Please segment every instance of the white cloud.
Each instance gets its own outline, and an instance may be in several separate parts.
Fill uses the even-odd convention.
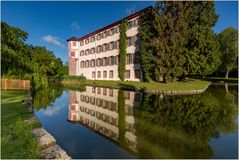
[[[79,22],[75,21],[74,20],[71,24],[71,29],[74,30],[80,30],[80,26]]]
[[[46,35],[48,36],[45,36],[42,38],[43,40],[44,41],[51,44],[62,47],[63,48],[67,48],[62,44],[61,44],[57,37],[55,37],[51,35]]]
[[[45,115],[50,117],[54,115],[57,115],[59,111],[63,108],[64,108],[64,105],[61,105],[57,106],[48,106],[44,112],[43,112]]]

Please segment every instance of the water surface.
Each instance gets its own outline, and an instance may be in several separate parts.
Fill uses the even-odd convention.
[[[56,138],[58,144],[73,158],[231,158],[238,158],[238,149],[237,145],[238,139],[237,124],[237,117],[238,95],[237,86],[211,85],[204,93],[195,95],[161,95],[147,94],[139,92],[125,91],[122,90],[85,86],[82,91],[72,91],[59,88],[51,88],[37,93],[34,102],[36,109],[35,113],[44,128]]]

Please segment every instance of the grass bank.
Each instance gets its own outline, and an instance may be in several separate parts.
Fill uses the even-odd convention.
[[[119,81],[115,81],[97,80],[98,81],[91,80],[87,80],[84,82],[80,82],[76,80],[63,80],[62,83],[65,84],[70,84],[77,87],[77,85],[81,84],[82,85],[95,85],[101,87],[106,87],[117,88],[135,90],[141,90],[152,91],[156,91],[179,90],[201,90],[208,86],[211,83],[207,81],[198,80],[190,79],[185,82],[175,82],[164,84],[166,83],[160,83],[150,82],[152,83],[146,82],[139,82],[125,81],[123,82]]]
[[[215,82],[232,83],[238,83],[238,78],[232,78],[218,77],[207,77],[203,79],[210,81]]]
[[[23,121],[30,118],[33,116],[32,113],[29,113],[26,106],[22,104],[22,100],[27,99],[26,91],[18,90],[2,90],[1,93],[1,149],[1,158],[6,159],[19,159],[17,158],[26,159],[30,158],[35,159],[40,157],[40,146],[38,145],[36,140],[31,133],[31,130],[34,128],[39,127],[40,123],[36,123],[31,125],[26,125]]]

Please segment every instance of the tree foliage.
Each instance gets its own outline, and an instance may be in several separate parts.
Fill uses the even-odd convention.
[[[121,23],[120,26],[120,31],[119,48],[119,62],[118,71],[118,75],[121,81],[124,81],[125,77],[125,70],[126,60],[126,56],[127,40],[126,32],[127,30],[127,20],[124,19]]]
[[[145,80],[150,81],[150,80],[159,81],[163,80],[165,82],[174,80],[177,78],[184,79],[185,75],[194,74],[205,76],[216,70],[220,62],[218,53],[219,45],[215,34],[212,29],[216,22],[218,17],[215,13],[214,4],[213,2],[199,2],[165,1],[158,1],[155,6],[154,9],[146,11],[141,17],[140,39],[141,65],[144,75]]]
[[[237,67],[236,62],[237,62],[238,54],[238,31],[234,28],[230,27],[225,29],[218,35],[219,43],[220,41],[220,46],[221,60],[222,62],[219,68],[222,72],[226,73],[225,76],[227,79],[229,73],[232,69]]]
[[[140,19],[141,26],[139,31],[140,37],[140,42],[139,40],[140,46],[140,53],[141,59],[140,57],[141,62],[140,62],[143,74],[143,77],[145,81],[152,81],[150,80],[154,79],[154,68],[155,66],[153,62],[154,62],[156,55],[155,56],[155,51],[150,42],[151,42],[151,39],[157,36],[157,29],[153,27],[153,23],[156,15],[153,10],[149,9],[151,10],[146,10],[146,11],[142,13],[141,20]]]
[[[18,78],[23,79],[31,79],[32,75],[36,76],[37,73],[39,78],[39,76],[43,76],[60,75],[65,72],[62,72],[63,68],[63,64],[60,58],[55,57],[55,55],[44,47],[28,45],[25,41],[27,40],[28,33],[18,28],[10,26],[4,22],[1,22],[1,26],[2,30],[1,35],[2,44],[1,51],[1,74],[2,76]]]
[[[186,61],[185,66],[187,74],[204,76],[208,75],[212,73],[217,69],[220,64],[219,51],[219,43],[217,39],[216,35],[211,28],[217,23],[218,16],[215,12],[214,2],[206,1],[205,2],[201,1],[202,2],[188,2],[189,6],[188,11],[189,15],[187,20],[189,32],[187,36],[186,53]]]

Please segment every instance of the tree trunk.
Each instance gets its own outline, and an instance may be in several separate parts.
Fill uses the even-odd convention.
[[[228,86],[227,82],[225,85],[226,94],[227,93],[229,93]]]
[[[231,70],[227,70],[225,77],[227,79],[228,79],[229,71]]]

